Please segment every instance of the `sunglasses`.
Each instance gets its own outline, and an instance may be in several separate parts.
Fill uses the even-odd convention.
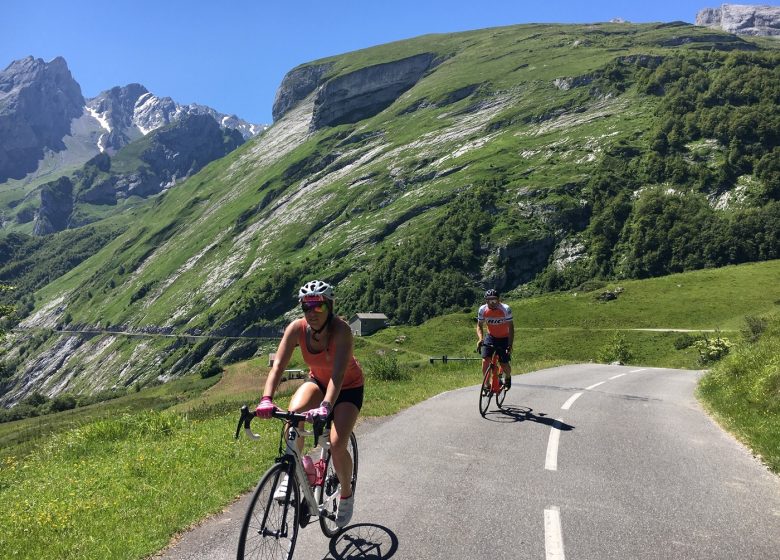
[[[308,312],[313,311],[317,313],[321,313],[327,311],[328,307],[326,302],[301,302],[301,308],[304,313]]]
[[[493,303],[498,303],[498,298],[487,298],[486,301],[488,304]]]

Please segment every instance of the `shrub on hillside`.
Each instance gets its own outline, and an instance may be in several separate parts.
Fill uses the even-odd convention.
[[[682,350],[691,347],[696,341],[700,340],[700,336],[693,335],[689,333],[683,333],[674,340],[674,346],[676,350]]]
[[[391,352],[382,352],[374,355],[366,360],[363,365],[367,376],[374,379],[385,381],[401,381],[406,380],[411,376],[408,368],[398,363],[397,356]]]
[[[768,324],[768,320],[762,317],[746,316],[745,319],[745,326],[741,332],[746,341],[751,342],[756,342],[761,336],[766,329]]]
[[[693,345],[699,352],[699,361],[703,366],[717,361],[721,359],[729,353],[732,344],[728,339],[722,338],[718,335],[715,339],[710,339],[706,337],[696,341]]]
[[[198,373],[201,378],[210,378],[223,372],[223,368],[219,360],[216,356],[210,356],[203,362],[201,364],[198,369]]]
[[[600,350],[596,360],[601,363],[609,363],[618,362],[621,364],[626,364],[633,358],[632,353],[629,345],[622,334],[618,332],[614,336],[610,342]]]
[[[77,403],[75,396],[71,394],[65,393],[55,397],[50,401],[49,406],[49,410],[52,412],[59,412],[72,409],[76,407]]]

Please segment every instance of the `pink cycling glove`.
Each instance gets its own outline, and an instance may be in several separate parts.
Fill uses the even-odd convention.
[[[271,397],[264,396],[259,404],[256,409],[256,416],[263,419],[270,419],[274,411],[278,409],[278,408],[273,402]]]
[[[316,420],[320,420],[325,421],[331,412],[331,403],[323,400],[319,408],[311,409],[305,413],[306,421],[313,423]]]

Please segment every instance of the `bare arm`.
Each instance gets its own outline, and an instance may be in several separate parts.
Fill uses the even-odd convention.
[[[289,363],[293,352],[298,345],[298,329],[297,322],[294,321],[288,325],[281,340],[274,358],[274,363],[268,375],[263,393],[263,396],[273,397],[283,375],[284,371]]]
[[[335,322],[332,336],[334,337],[334,357],[332,377],[328,384],[324,400],[334,405],[340,393],[347,367],[349,361],[353,355],[353,336],[350,327],[343,322],[339,321]]]
[[[476,331],[478,339],[478,341],[482,342],[484,337],[484,333],[483,329],[484,325],[484,321],[477,320],[477,324]]]
[[[509,349],[513,349],[514,333],[514,325],[513,321],[509,321],[509,326],[508,345]]]

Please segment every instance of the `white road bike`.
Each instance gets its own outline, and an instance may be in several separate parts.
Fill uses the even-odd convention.
[[[261,479],[254,492],[244,519],[240,534],[237,555],[238,560],[253,559],[263,560],[292,559],[299,528],[305,527],[313,517],[318,517],[322,532],[329,537],[337,536],[342,529],[336,525],[336,515],[340,492],[340,485],[332,461],[329,438],[330,422],[316,422],[310,432],[297,427],[306,420],[303,414],[278,410],[273,412],[273,417],[283,421],[290,427],[287,431],[283,427],[279,445],[279,455]],[[314,463],[315,476],[311,484],[301,462],[301,455],[296,444],[299,437],[314,436],[315,452],[319,451],[319,457]],[[255,414],[243,405],[236,433],[238,439],[242,425],[247,436],[252,439],[260,439],[249,427]],[[352,488],[354,494],[358,470],[358,451],[356,437],[352,432],[348,445],[348,451],[353,461]],[[286,476],[288,480],[286,492],[277,492]],[[286,438],[286,449],[282,451],[282,443]]]

